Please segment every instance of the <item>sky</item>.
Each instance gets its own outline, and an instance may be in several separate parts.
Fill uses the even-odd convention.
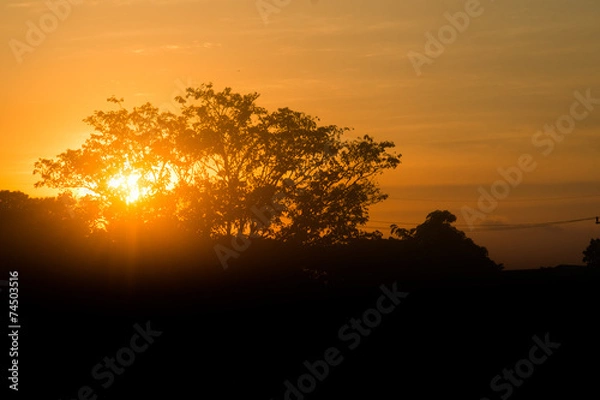
[[[369,134],[380,140],[393,140],[403,164],[378,179],[389,200],[372,208],[369,228],[388,233],[391,222],[410,227],[422,222],[429,212],[444,208],[458,216],[457,227],[489,250],[491,258],[509,269],[581,263],[582,253],[592,237],[600,237],[600,226],[588,219],[600,214],[600,179],[598,158],[600,151],[600,3],[593,0],[443,0],[48,0],[4,0],[0,17],[0,68],[2,117],[0,121],[0,189],[19,190],[36,197],[55,194],[45,189],[34,189],[33,163],[39,158],[51,158],[68,149],[78,148],[92,131],[82,120],[97,110],[113,109],[106,99],[111,96],[123,97],[127,108],[148,102],[168,109],[186,87],[212,82],[217,89],[229,87],[240,93],[260,92],[259,104],[271,110],[285,106],[320,118],[322,123],[353,128],[347,138]],[[524,228],[521,224],[578,220],[584,221]]]

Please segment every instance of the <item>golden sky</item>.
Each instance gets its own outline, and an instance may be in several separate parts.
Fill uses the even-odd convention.
[[[40,157],[52,157],[69,148],[78,148],[91,131],[81,120],[97,109],[109,109],[108,96],[124,97],[128,108],[148,101],[164,107],[187,86],[212,81],[218,89],[230,86],[237,92],[261,92],[259,103],[270,109],[287,106],[321,118],[322,123],[353,127],[355,136],[370,134],[381,140],[393,140],[403,157],[399,169],[387,173],[379,180],[391,199],[373,208],[371,227],[387,227],[390,222],[422,222],[429,211],[447,208],[459,217],[458,225],[467,225],[462,209],[465,205],[476,210],[480,187],[489,192],[500,176],[497,168],[519,167],[519,157],[528,153],[536,167],[522,175],[522,179],[486,218],[484,225],[572,220],[600,215],[600,176],[598,172],[600,148],[600,3],[595,0],[459,0],[108,0],[4,0],[0,17],[0,75],[2,79],[0,133],[0,188],[23,191],[35,197],[49,192],[34,188],[33,163]],[[478,244],[487,246],[493,259],[511,268],[579,262],[590,238],[599,236],[600,226],[590,221],[544,228],[479,233],[463,228]],[[549,123],[568,122],[574,106],[578,117],[569,133],[552,138],[539,133]],[[593,100],[573,106],[577,93]]]

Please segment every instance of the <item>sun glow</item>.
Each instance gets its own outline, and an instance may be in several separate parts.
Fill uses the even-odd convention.
[[[108,183],[109,187],[119,192],[124,198],[127,204],[135,203],[147,195],[150,190],[141,186],[139,181],[142,176],[138,173],[124,174],[120,173],[110,179]]]

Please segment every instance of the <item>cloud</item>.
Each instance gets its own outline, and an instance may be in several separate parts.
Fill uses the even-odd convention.
[[[11,2],[6,5],[7,8],[31,8],[38,7],[40,6],[40,2],[30,1],[26,1],[24,2]]]
[[[206,0],[84,0],[86,4],[95,5],[111,5],[121,6],[142,5],[146,5],[150,4],[157,5],[168,5],[192,3],[199,3],[206,2]]]
[[[15,11],[21,10],[26,12],[38,14],[45,11],[48,11],[48,8],[43,1],[15,1],[13,2],[9,2],[5,7],[9,9],[13,9]]]
[[[222,43],[202,42],[196,40],[190,43],[174,43],[152,46],[138,47],[127,51],[139,55],[153,55],[165,52],[185,54],[193,54],[203,49],[209,50],[222,47]]]

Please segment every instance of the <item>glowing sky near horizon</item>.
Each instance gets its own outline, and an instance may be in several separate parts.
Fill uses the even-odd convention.
[[[555,143],[549,155],[531,141],[536,133],[570,112],[576,90],[600,98],[600,3],[592,0],[523,0],[481,1],[481,15],[471,18],[467,27],[429,64],[423,65],[418,77],[407,53],[424,53],[428,31],[436,38],[441,28],[449,24],[445,14],[463,11],[469,1],[397,0],[292,0],[264,22],[254,0],[75,0],[43,39],[27,32],[53,19],[45,1],[6,0],[0,14],[0,74],[2,82],[0,132],[0,189],[20,190],[37,197],[54,193],[34,187],[33,164],[39,157],[52,158],[68,148],[78,148],[92,130],[81,121],[95,110],[111,108],[105,100],[111,96],[124,97],[128,108],[146,102],[166,106],[186,86],[208,82],[240,92],[260,92],[259,104],[268,108],[288,107],[321,117],[321,123],[352,127],[354,136],[370,134],[381,140],[393,140],[403,157],[397,170],[388,172],[379,180],[391,199],[372,209],[370,227],[388,226],[388,222],[422,222],[429,211],[446,208],[459,217],[458,224],[464,225],[462,206],[476,208],[481,188],[489,192],[500,176],[497,169],[517,166],[520,155],[530,154],[537,165],[488,215],[487,225],[566,220],[600,215],[600,179],[598,158],[600,151],[600,105],[577,122],[574,131]],[[591,238],[600,236],[600,226],[589,222],[538,229],[473,233],[465,229],[476,242],[487,247],[493,259],[511,268],[581,262],[581,253]],[[15,53],[15,40],[30,47],[31,52]],[[27,38],[40,42],[31,46]]]

